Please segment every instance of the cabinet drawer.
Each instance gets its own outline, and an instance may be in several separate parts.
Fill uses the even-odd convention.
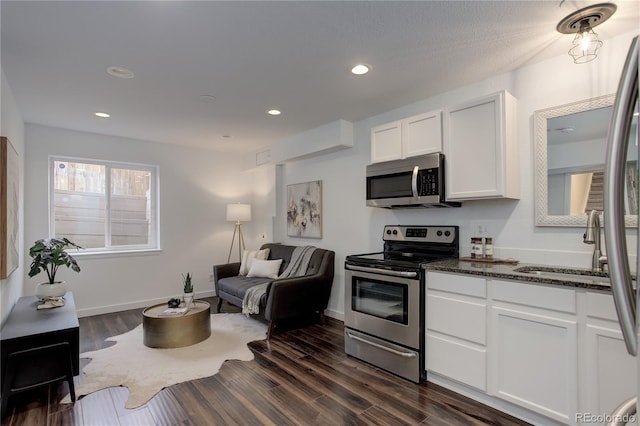
[[[492,299],[502,301],[509,302],[563,312],[576,313],[576,294],[575,290],[532,284],[526,284],[510,281],[491,280],[492,292]]]
[[[426,280],[427,288],[477,297],[482,298],[486,298],[486,281],[484,278],[472,276],[464,275],[448,274],[432,272],[428,272]]]
[[[486,392],[486,349],[473,347],[462,342],[457,342],[442,336],[438,336],[432,333],[427,332],[425,345],[426,349],[425,362],[427,371],[439,374]]]
[[[427,329],[437,331],[448,335],[484,345],[486,344],[486,304],[482,302],[477,303],[430,293],[427,294],[426,316],[426,325]]]

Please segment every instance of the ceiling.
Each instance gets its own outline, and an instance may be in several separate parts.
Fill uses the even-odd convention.
[[[566,52],[573,38],[554,29],[563,16],[595,2],[573,1],[327,1],[255,1],[91,1],[1,1],[1,64],[25,122],[158,142],[181,144],[237,154],[250,153],[299,133],[339,119],[353,122]],[[619,0],[617,13],[595,30],[605,44],[609,37],[639,29],[640,1]],[[133,79],[114,78],[105,71],[110,66],[124,67],[136,73]],[[350,68],[361,61],[370,65],[372,70],[365,76],[352,76]],[[270,107],[283,111],[277,118],[264,113]],[[112,114],[108,119],[93,116],[98,110]],[[202,102],[201,95],[214,96],[213,102]]]

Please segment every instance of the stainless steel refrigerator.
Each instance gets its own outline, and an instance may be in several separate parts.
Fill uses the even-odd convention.
[[[627,180],[630,174],[628,156],[630,150],[638,158],[638,97],[639,79],[638,68],[640,44],[637,36],[632,41],[621,77],[609,127],[604,188],[604,229],[612,292],[620,325],[628,352],[635,357],[640,373],[640,358],[638,354],[638,343],[640,339],[640,321],[637,310],[640,303],[640,294],[637,290],[636,286],[640,265],[638,253],[640,235],[637,235],[634,266],[632,265],[627,248],[625,228],[625,202],[628,208],[629,189]],[[637,413],[637,396],[627,401],[620,401],[620,406],[610,417],[610,424],[624,424],[626,420],[632,419],[631,415]],[[632,190],[636,214],[638,211],[638,202],[640,194],[636,183]],[[636,395],[640,395],[640,375],[636,380]],[[638,159],[631,174],[638,176]]]

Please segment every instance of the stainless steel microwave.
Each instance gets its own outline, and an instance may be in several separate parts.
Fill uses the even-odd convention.
[[[399,160],[395,160],[367,165],[366,176],[367,206],[388,208],[413,207],[460,207],[461,203],[457,202],[446,202],[445,197],[444,155],[440,153],[435,153]]]

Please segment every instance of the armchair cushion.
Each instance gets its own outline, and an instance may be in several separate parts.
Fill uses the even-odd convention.
[[[232,276],[219,280],[217,290],[218,294],[228,294],[242,301],[245,293],[248,289],[257,285],[270,282],[273,280],[265,277]]]

